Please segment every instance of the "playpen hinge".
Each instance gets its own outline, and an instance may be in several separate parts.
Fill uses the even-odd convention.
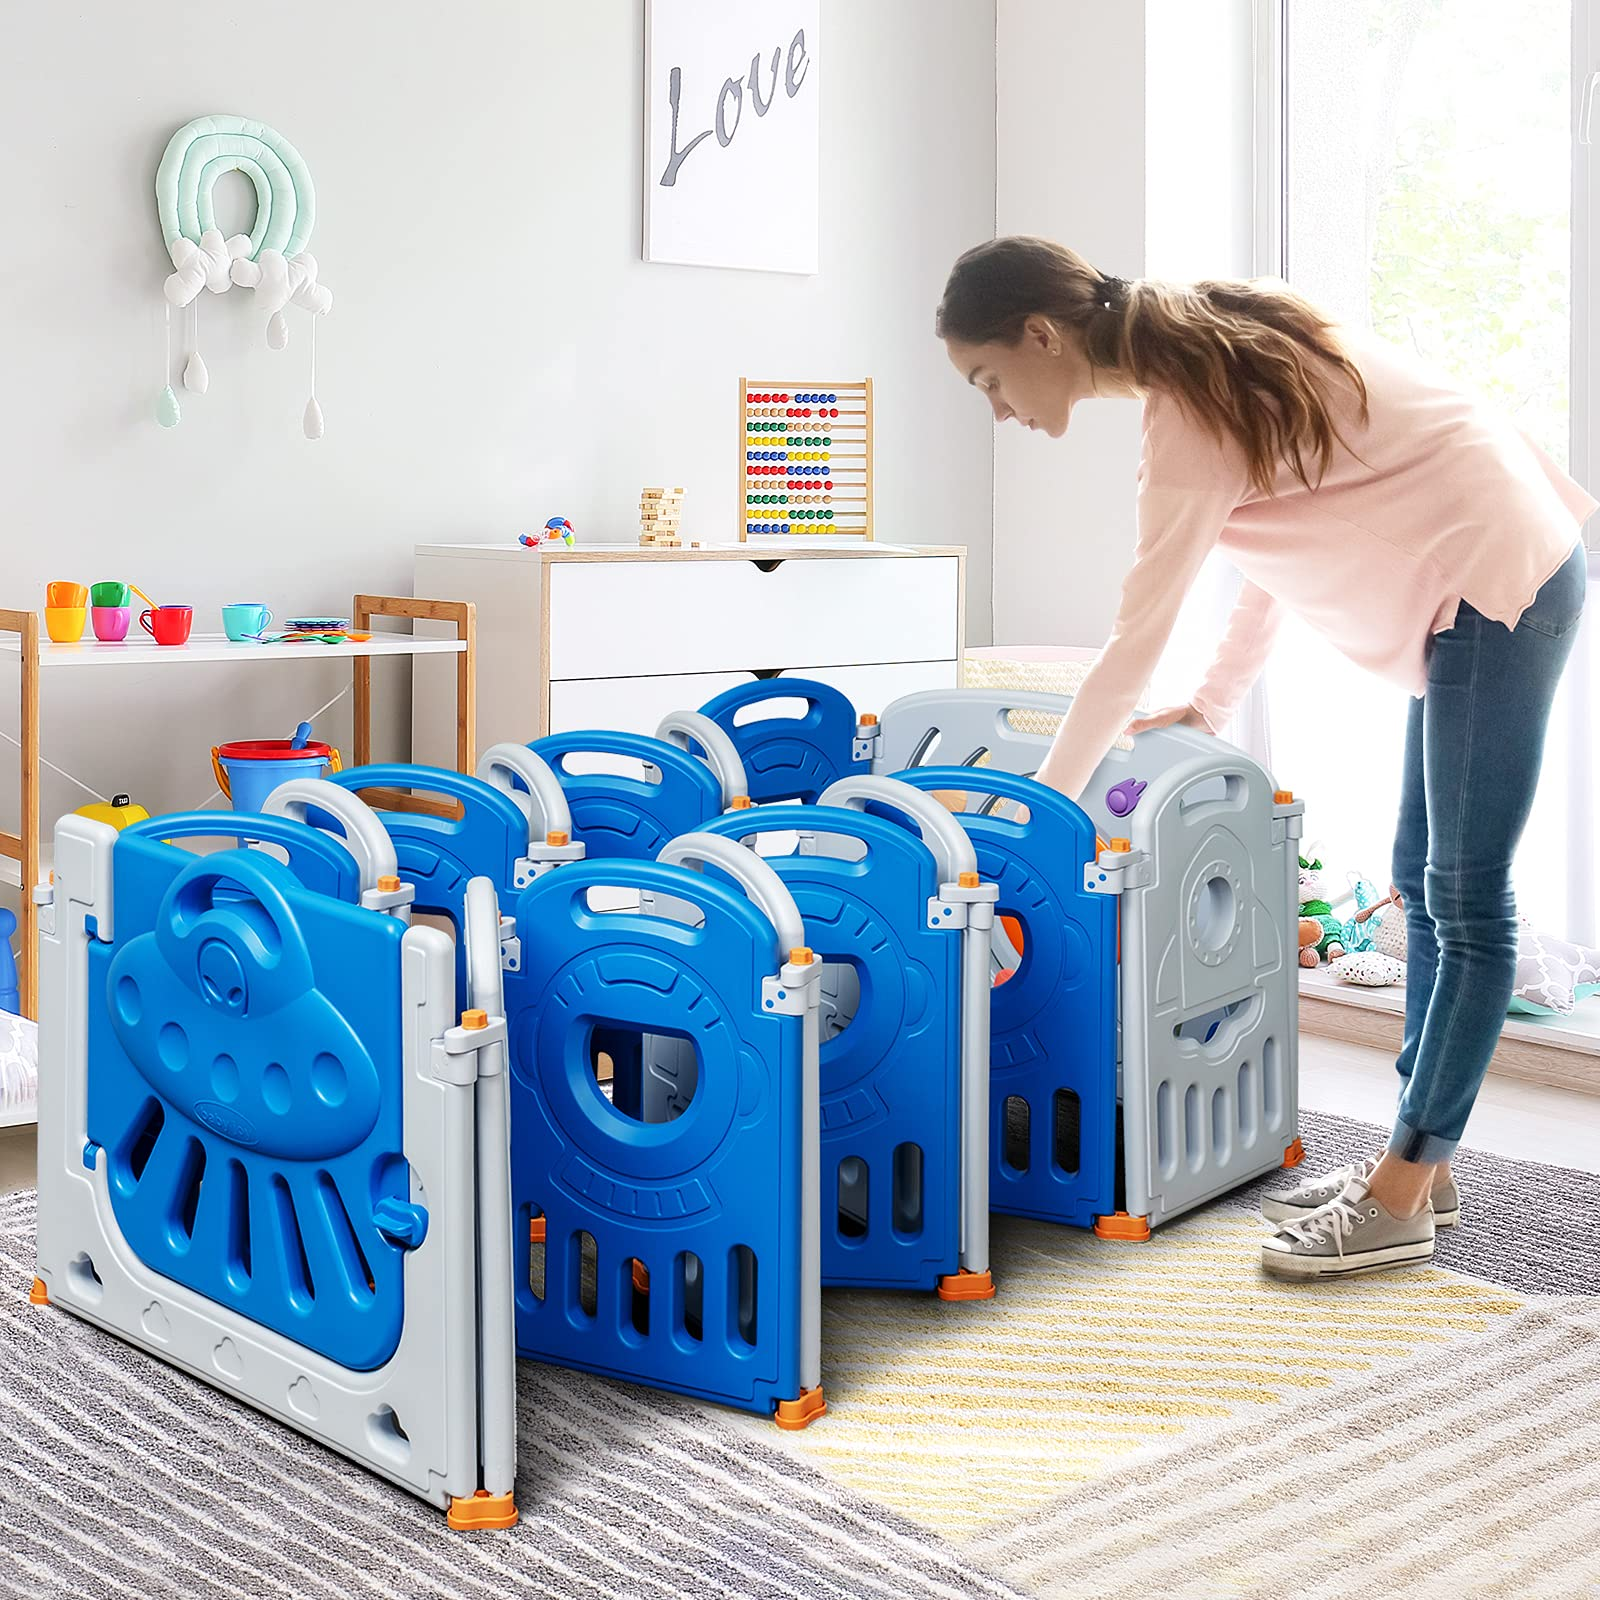
[[[415,886],[392,876],[379,877],[376,887],[362,891],[360,902],[363,908],[393,915],[402,921],[409,922],[411,909],[416,897]]]
[[[513,882],[514,888],[524,888],[558,866],[585,859],[586,849],[584,842],[573,840],[562,834],[553,835],[544,843],[530,847],[527,855],[519,858],[515,864]]]
[[[55,900],[55,891],[53,883],[40,883],[32,889],[31,898],[36,910],[37,932],[43,936],[53,936],[56,931]]]
[[[943,883],[937,896],[930,898],[927,911],[929,927],[940,929],[993,928],[999,886],[993,883]]]
[[[1130,889],[1148,887],[1154,882],[1153,860],[1147,852],[1135,849],[1102,851],[1084,867],[1084,887],[1086,892],[1115,895]]]
[[[1289,839],[1300,839],[1303,835],[1304,800],[1295,800],[1291,791],[1275,791],[1271,823],[1270,839],[1273,845],[1281,844]]]
[[[864,719],[859,722],[852,744],[852,761],[857,762],[869,762],[875,766],[880,748],[882,730],[877,718],[873,716],[870,720]]]
[[[503,1017],[488,1018],[481,1010],[464,1012],[462,1023],[432,1042],[432,1077],[459,1086],[474,1084],[480,1075],[487,1076],[498,1070],[498,1055],[484,1056],[487,1047],[497,1044],[504,1045],[507,1039],[506,1021]]]
[[[802,1015],[819,1008],[823,962],[809,958],[806,963],[786,962],[778,974],[762,978],[761,1009],[766,1013],[784,1015]]]
[[[515,917],[503,915],[500,919],[499,932],[501,966],[503,971],[516,972],[521,971],[522,959],[522,948],[520,939],[515,932],[516,926]]]

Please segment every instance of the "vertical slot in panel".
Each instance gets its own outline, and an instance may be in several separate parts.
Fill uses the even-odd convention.
[[[728,1266],[730,1277],[730,1343],[754,1347],[758,1337],[758,1260],[749,1246],[737,1245],[730,1252]]]
[[[1184,1099],[1184,1151],[1186,1162],[1191,1171],[1198,1171],[1204,1160],[1205,1155],[1201,1097],[1201,1092],[1198,1084],[1192,1083],[1186,1089]]]
[[[1249,1149],[1256,1143],[1259,1127],[1259,1075],[1254,1063],[1247,1059],[1240,1064],[1237,1076],[1237,1100],[1238,1126],[1242,1148]]]
[[[1031,1108],[1029,1102],[1021,1095],[1010,1095],[1005,1098],[1003,1113],[1003,1129],[1002,1160],[1008,1169],[1017,1173],[1029,1172],[1031,1164]]]
[[[1175,1172],[1177,1163],[1176,1136],[1176,1123],[1173,1086],[1170,1079],[1163,1079],[1158,1086],[1156,1097],[1156,1134],[1158,1170],[1169,1179]],[[1116,1148],[1121,1149],[1120,1132]]]
[[[569,1268],[571,1275],[571,1298],[577,1305],[584,1316],[592,1318],[597,1314],[598,1280],[598,1262],[597,1245],[593,1235],[581,1229],[572,1238],[569,1253]]]
[[[631,1257],[622,1262],[619,1304],[627,1308],[627,1325],[641,1338],[648,1337],[650,1330],[650,1275],[643,1262]]]
[[[283,1264],[290,1303],[300,1310],[309,1310],[315,1298],[315,1287],[291,1193],[286,1179],[279,1173],[272,1177],[272,1198],[278,1226]]]
[[[698,1255],[692,1252],[680,1252],[676,1258],[676,1285],[678,1300],[678,1328],[690,1340],[700,1343],[703,1339],[703,1304],[704,1274],[703,1265]]]
[[[1211,1149],[1217,1161],[1226,1164],[1231,1153],[1232,1137],[1232,1109],[1229,1103],[1229,1089],[1224,1085],[1219,1085],[1212,1091],[1211,1114]]]
[[[131,1193],[143,1175],[165,1122],[164,1109],[160,1101],[152,1097],[144,1103],[119,1148],[112,1176],[122,1193]]]
[[[331,1175],[324,1171],[317,1174],[318,1195],[326,1225],[326,1233],[334,1248],[334,1253],[344,1273],[351,1297],[360,1300],[368,1299],[375,1291],[375,1280],[342,1198]]]
[[[896,1232],[910,1236],[921,1235],[924,1223],[924,1153],[919,1145],[904,1142],[895,1149],[893,1161],[893,1226]]]
[[[868,1232],[870,1189],[870,1175],[867,1163],[860,1157],[850,1156],[841,1159],[837,1172],[837,1225],[840,1236],[847,1239],[865,1238]]]
[[[1281,1119],[1283,1107],[1282,1069],[1278,1044],[1276,1037],[1269,1037],[1264,1043],[1262,1049],[1263,1084],[1263,1116],[1265,1124],[1269,1129],[1276,1127]]]
[[[169,1217],[168,1238],[174,1250],[187,1250],[192,1241],[206,1166],[206,1149],[199,1139],[190,1136],[185,1149],[174,1193],[172,1210]]]
[[[527,1236],[529,1241],[528,1282],[530,1291],[537,1301],[542,1302],[546,1299],[547,1279],[546,1251],[548,1223],[544,1211],[539,1206],[531,1206],[528,1210]]]
[[[227,1257],[224,1268],[225,1275],[231,1287],[241,1292],[249,1287],[252,1265],[248,1181],[246,1169],[239,1160],[229,1160],[228,1170]]]
[[[1067,1174],[1076,1174],[1080,1170],[1081,1154],[1081,1099],[1073,1089],[1064,1088],[1055,1090],[1052,1100],[1052,1160],[1057,1169]]]

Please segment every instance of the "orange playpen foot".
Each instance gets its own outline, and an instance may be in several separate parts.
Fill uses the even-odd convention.
[[[511,1494],[492,1495],[486,1490],[480,1489],[471,1497],[453,1497],[447,1515],[448,1527],[457,1531],[494,1530],[510,1528],[518,1522],[518,1513]]]
[[[774,1414],[774,1421],[779,1428],[788,1431],[797,1431],[805,1428],[813,1421],[826,1413],[826,1403],[823,1389],[820,1385],[811,1389],[803,1390],[797,1399],[779,1401]]]
[[[48,1306],[49,1302],[47,1287],[42,1279],[36,1276],[33,1280],[29,1294],[30,1304]]]
[[[950,1302],[987,1300],[995,1298],[995,1288],[991,1271],[973,1272],[963,1268],[956,1273],[942,1277],[937,1288],[937,1295],[942,1300]]]
[[[1305,1160],[1306,1154],[1301,1140],[1297,1135],[1285,1149],[1282,1167],[1287,1168],[1296,1167]]]
[[[1147,1216],[1134,1216],[1122,1210],[1109,1215],[1096,1217],[1093,1230],[1095,1236],[1103,1240],[1126,1242],[1146,1242],[1152,1237]]]

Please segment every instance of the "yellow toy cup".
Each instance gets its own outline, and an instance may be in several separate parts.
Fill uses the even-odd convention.
[[[46,627],[50,640],[61,643],[72,643],[80,641],[83,635],[88,609],[80,603],[76,606],[47,606],[45,612]]]

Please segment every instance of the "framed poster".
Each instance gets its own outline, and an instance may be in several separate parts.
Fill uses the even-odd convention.
[[[819,145],[819,0],[787,0],[783,6],[750,5],[749,0],[645,0],[645,106],[644,259],[654,262],[814,274],[818,269]]]

